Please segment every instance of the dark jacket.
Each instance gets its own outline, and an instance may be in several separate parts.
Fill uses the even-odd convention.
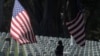
[[[56,52],[56,56],[59,56],[57,55],[62,56],[63,56],[63,50],[64,46],[59,45],[58,47],[57,45]]]
[[[63,52],[64,46],[62,45],[62,41],[60,41],[59,40],[58,45],[55,51],[56,56],[63,56]]]

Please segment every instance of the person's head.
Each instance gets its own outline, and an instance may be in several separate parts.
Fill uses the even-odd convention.
[[[58,42],[59,45],[62,45],[62,41],[60,39]]]

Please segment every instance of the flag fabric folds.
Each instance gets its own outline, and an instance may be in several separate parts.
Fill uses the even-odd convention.
[[[70,2],[71,3],[72,8],[71,7],[72,11],[71,11],[73,13],[72,16],[74,16],[74,17],[71,17],[72,20],[69,21],[69,22],[66,22],[66,25],[68,27],[68,30],[70,34],[70,37],[72,35],[77,44],[79,44],[80,46],[84,46],[85,45],[85,23],[84,24],[83,13],[81,8],[79,8],[79,6],[80,4],[78,4],[78,2],[77,2],[78,0],[73,0]],[[73,6],[75,6],[73,7]],[[74,12],[74,13],[73,12]]]
[[[25,44],[32,43],[36,42],[36,40],[31,24],[30,19],[28,15],[28,14],[24,8],[20,3],[18,0],[15,0],[13,11],[12,18],[11,22],[10,33],[12,37],[13,38],[18,42],[21,44]]]

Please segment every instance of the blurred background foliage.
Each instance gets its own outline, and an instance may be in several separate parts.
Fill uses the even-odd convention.
[[[100,0],[81,0],[82,4],[85,9],[85,11],[84,9],[85,13],[84,16],[85,14],[86,26],[86,34],[87,32],[86,36],[87,34],[86,38],[89,40],[99,40],[100,38]],[[9,32],[8,28],[9,30],[10,23],[9,22],[11,21],[12,7],[13,9],[14,0],[5,0],[4,2],[4,6],[3,11],[4,9],[4,13],[5,23],[6,21],[5,26],[6,24],[5,30],[8,30]],[[31,1],[33,0],[29,0],[29,2],[32,6],[33,4]]]

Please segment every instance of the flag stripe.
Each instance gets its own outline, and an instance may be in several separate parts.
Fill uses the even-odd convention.
[[[81,18],[82,18],[82,14],[81,15],[78,15],[78,17],[77,18],[75,18],[75,20],[73,22],[71,22],[71,24],[67,24],[69,26],[69,28],[71,28],[71,29],[78,25],[80,21],[82,20]],[[80,18],[79,20],[78,18]],[[73,25],[72,25],[73,24]]]
[[[85,43],[85,28],[84,24],[83,13],[79,11],[77,17],[69,22],[66,22],[66,24],[68,28],[69,33],[72,35],[78,45],[79,44],[81,46],[83,46]],[[79,14],[80,14],[80,15],[79,16]]]
[[[80,42],[76,42],[81,46],[84,46],[86,41],[84,37],[83,39],[80,40]]]
[[[18,40],[18,42],[23,43],[23,41],[19,41],[18,39],[20,39],[16,36],[17,35],[13,33],[15,32],[11,30],[11,33],[10,33],[12,37],[16,40]]]
[[[79,30],[71,34],[76,38],[77,37],[83,33],[84,33],[84,28],[81,27]],[[84,27],[84,26],[83,25],[83,27]]]
[[[30,31],[30,36],[33,37],[34,35],[31,25],[31,24],[28,19],[30,18],[27,16],[27,12],[23,11],[24,17],[25,17],[27,22],[29,22],[28,25],[29,23]],[[36,42],[36,38],[32,38],[33,41],[31,42]]]
[[[76,43],[81,45],[85,44],[85,40],[86,42],[85,38],[82,38],[81,40]]]
[[[30,21],[30,19],[26,11],[19,2],[18,0],[15,0],[15,2],[13,10],[12,18],[10,30],[10,33],[12,37],[13,38],[17,41],[22,45],[22,44],[26,44],[36,42],[36,39],[34,35],[32,27]]]
[[[80,15],[80,12],[78,12],[77,17],[76,15],[75,19],[71,20],[72,21],[66,22],[67,27],[68,26],[74,24],[76,20],[77,20]]]
[[[14,34],[19,35],[19,37],[21,37],[25,36],[20,32],[22,31],[18,31],[23,29],[19,29],[17,25],[16,27],[16,25],[12,20],[12,30],[15,32],[19,32]],[[25,40],[21,38],[20,38],[24,43],[25,41]],[[16,19],[16,21],[17,21],[17,20]],[[22,35],[23,35],[24,36],[22,36]]]
[[[22,15],[24,16],[25,20],[23,18],[23,20],[26,24],[28,28],[29,32],[29,34],[31,42],[33,42],[32,38],[32,34],[31,30],[32,32],[29,22],[28,24],[29,20],[27,20],[27,19],[23,13],[22,11]],[[28,27],[28,25],[29,25],[29,26]]]
[[[24,28],[27,33],[26,35],[28,36],[24,36],[29,40],[31,39],[29,37],[28,39],[29,33],[28,32],[28,28],[23,20],[24,19],[25,19],[20,13],[18,14],[19,20],[23,25],[22,28]]]
[[[17,25],[19,25],[20,30],[19,28],[18,30],[23,33],[23,37],[28,38],[26,37],[27,35],[28,34],[24,34],[24,33],[26,29],[22,28],[24,27],[20,25],[23,24],[24,25],[21,21],[19,17],[17,16],[16,15],[16,19],[17,23],[16,21]],[[18,28],[17,26],[16,28]],[[24,41],[24,43],[25,43],[25,42]]]
[[[80,40],[84,39],[85,35],[86,34],[79,36],[82,38],[78,38],[77,37],[76,42],[80,42]]]
[[[69,31],[74,34],[75,32],[80,30],[84,25],[84,23],[82,19],[75,27],[71,28],[69,28]],[[77,28],[77,26],[78,26],[78,27]]]

